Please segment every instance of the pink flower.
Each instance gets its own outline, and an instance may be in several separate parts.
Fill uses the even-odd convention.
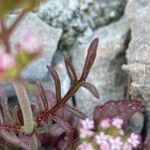
[[[122,150],[132,150],[132,148],[131,144],[128,143],[126,142],[124,143],[122,148],[124,149]]]
[[[5,52],[6,51],[0,51],[0,71],[4,71],[9,69],[13,67],[16,63],[15,58],[14,56],[10,54]]]
[[[109,141],[111,145],[111,150],[121,150],[122,144],[123,146],[123,143],[121,139],[121,137],[117,137],[115,138],[110,138]]]
[[[131,134],[127,141],[129,143],[135,148],[140,144],[140,139],[139,135],[135,134],[136,133],[131,133]]]
[[[32,53],[36,53],[40,52],[41,48],[41,46],[40,42],[33,34],[30,30],[25,29],[21,34],[21,39],[18,44],[19,45],[17,45],[20,49],[32,54]]]
[[[88,130],[95,128],[94,127],[94,121],[93,120],[89,120],[87,117],[85,120],[81,120],[81,128]]]
[[[110,121],[112,121],[108,118],[105,119],[104,119],[100,122],[100,126],[104,129],[107,129],[111,126]]]
[[[125,134],[123,129],[119,129],[119,134],[122,136],[126,135]]]
[[[122,128],[123,123],[124,123],[122,119],[118,118],[113,118],[112,121],[112,125],[117,128],[120,129]]]
[[[100,134],[95,136],[95,142],[100,145],[100,144],[107,143],[108,137],[104,132],[100,132]]]
[[[81,127],[80,132],[80,138],[84,138],[93,136],[94,133],[91,131],[86,129],[82,129]]]
[[[77,148],[77,150],[94,150],[92,144],[88,143],[82,143],[84,144],[80,144]]]
[[[110,144],[107,142],[103,143],[100,145],[100,150],[110,150]]]

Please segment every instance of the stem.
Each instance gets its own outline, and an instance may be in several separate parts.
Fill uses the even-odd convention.
[[[20,22],[25,16],[28,12],[25,10],[23,10],[12,24],[9,28],[6,27],[4,23],[4,20],[0,20],[1,27],[0,36],[0,42],[4,43],[6,48],[6,51],[9,52],[10,52],[11,49],[10,46],[9,38],[12,33],[18,25]]]
[[[39,116],[38,116],[36,121],[37,125],[38,126],[50,116],[48,115],[52,115],[50,114],[54,113],[66,103],[69,99],[69,98],[73,96],[78,89],[79,89],[83,82],[81,78],[80,80],[79,80],[73,85],[72,86],[66,94],[62,99],[63,100],[60,100],[49,110]]]
[[[32,133],[34,129],[34,123],[33,116],[30,103],[27,93],[25,86],[23,82],[24,81],[19,78],[18,78],[13,81],[13,85],[15,89],[18,99],[21,109],[23,117],[24,124],[23,128],[22,128],[25,133]]]
[[[28,12],[25,10],[23,10],[16,19],[13,23],[8,30],[9,36],[11,34],[18,25],[23,18],[24,16],[25,18],[25,16]]]
[[[7,36],[7,32],[7,28],[4,22],[4,20],[1,20],[0,24],[1,22],[1,34],[4,35],[6,35],[4,37],[6,36],[8,38],[4,38],[3,37],[3,42],[5,46],[7,54],[8,53],[10,53],[11,48],[10,47],[9,36]]]

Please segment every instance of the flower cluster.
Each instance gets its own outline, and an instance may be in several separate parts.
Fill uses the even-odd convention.
[[[27,30],[22,30],[24,31],[20,34],[22,35],[20,41],[19,41],[15,44],[16,48],[16,53],[8,52],[7,53],[5,49],[1,44],[0,47],[0,79],[6,80],[4,79],[10,79],[17,76],[20,72],[21,70],[25,68],[27,64],[33,60],[40,52],[42,48],[41,47],[40,43],[36,37],[37,36],[34,36],[32,32],[26,29]]]
[[[11,68],[16,64],[15,57],[12,55],[7,53],[2,49],[0,49],[0,73],[6,72],[4,71]]]
[[[100,122],[98,129],[98,131],[95,131],[94,127],[94,123],[92,120],[86,119],[81,121],[80,130],[80,135],[81,143],[77,148],[77,150],[132,150],[140,145],[140,136],[135,133],[131,133],[130,136],[125,135],[123,128],[122,130],[123,124],[123,120],[119,118],[115,118],[111,119],[110,118],[106,118]]]

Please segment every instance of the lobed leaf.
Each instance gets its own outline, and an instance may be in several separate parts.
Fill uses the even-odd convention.
[[[121,100],[117,101],[109,101],[104,104],[105,105],[100,105],[96,106],[94,110],[93,119],[95,123],[96,127],[97,127],[100,121],[105,118],[111,118],[109,119],[116,117],[123,119],[125,124],[126,124],[128,119],[136,112],[141,111],[143,110],[144,106],[142,102],[137,100]]]

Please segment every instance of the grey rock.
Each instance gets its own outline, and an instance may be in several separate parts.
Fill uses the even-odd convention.
[[[146,108],[149,112],[150,110],[150,100],[149,102],[150,96],[150,47],[150,35],[149,37],[150,31],[150,16],[149,18],[150,13],[149,8],[150,10],[150,1],[148,0],[133,0],[128,2],[125,13],[128,19],[129,19],[131,31],[131,41],[127,50],[127,55],[126,55],[128,63],[128,64],[123,66],[123,69],[129,71],[131,75],[132,80],[130,93],[132,98],[136,98],[144,100],[146,103]]]
[[[42,55],[31,64],[23,71],[21,75],[23,78],[23,79],[27,80],[31,82],[35,81],[36,79],[43,80],[47,75],[47,70],[46,65],[51,64],[52,58],[57,48],[58,42],[62,33],[62,30],[60,29],[51,27],[44,22],[40,19],[34,14],[33,13],[29,13],[20,23],[19,25],[13,33],[11,37],[12,48],[14,49],[14,45],[20,40],[21,36],[20,34],[24,29],[29,28],[37,37],[41,43],[43,48]],[[9,15],[7,19],[7,24],[9,25],[14,21],[17,16],[16,14],[11,14],[13,15]],[[7,84],[6,86],[8,86]]]
[[[128,18],[130,20],[130,24],[132,31],[132,36],[134,37],[138,37],[143,35],[144,34],[148,35],[149,34],[146,34],[150,32],[150,28],[149,23],[150,25],[150,18],[149,20],[150,13],[149,8],[150,10],[150,4],[149,0],[128,0],[127,6],[126,7],[125,14]]]
[[[133,115],[130,119],[129,117],[128,126],[132,131],[133,132],[137,133],[141,133],[142,130],[144,125],[144,115],[140,112],[138,112],[134,114]]]
[[[97,51],[97,55],[94,66],[92,68],[88,77],[87,81],[94,84],[97,88],[100,93],[100,99],[96,99],[90,92],[83,88],[80,89],[75,96],[77,103],[78,107],[90,117],[92,116],[93,110],[96,105],[100,104],[104,104],[106,101],[111,100],[116,100],[124,98],[124,94],[126,82],[126,73],[121,70],[121,66],[125,63],[125,54],[124,54],[126,46],[125,44],[128,36],[129,27],[128,26],[128,21],[124,18],[121,19],[121,20],[115,23],[113,23],[105,27],[103,27],[99,29],[95,32],[94,37],[98,37],[100,41],[100,43]],[[93,37],[88,42],[81,45],[79,43],[74,46],[73,53],[73,63],[78,74],[81,74],[85,57],[87,52],[87,47],[89,46],[90,42]]]
[[[61,35],[62,31],[61,29],[51,27],[45,23],[34,14],[33,13],[29,13],[20,23],[19,25],[14,32],[11,37],[11,41],[13,44],[13,45],[18,42],[21,37],[21,32],[26,29],[28,29],[32,31],[34,35],[36,35],[39,40],[40,41],[43,48],[42,54],[33,64],[29,65],[27,69],[24,72],[23,70],[22,76],[23,78],[28,80],[43,79],[47,73],[46,64],[50,64],[53,56],[57,48],[57,45]],[[10,15],[8,19],[8,24],[11,24],[17,16],[18,15]]]
[[[70,48],[73,44],[75,40],[78,36],[82,36],[82,37],[87,35],[86,32],[93,32],[93,30],[101,26],[109,23],[117,19],[123,14],[124,8],[126,4],[126,0],[93,0],[70,0],[72,1],[64,0],[58,0],[52,1],[54,0],[48,0],[38,8],[37,13],[41,18],[49,24],[53,26],[62,28],[64,31],[64,33],[61,40],[60,47],[62,49],[70,49]]]
[[[130,73],[132,80],[130,90],[130,94],[132,99],[139,99],[144,101],[145,103],[146,109],[149,113],[150,109],[150,58],[150,29],[150,1],[148,0],[129,0],[125,11],[125,14],[129,21],[130,26],[131,30],[131,40],[128,47],[126,56],[128,64],[123,66],[122,68]],[[148,119],[147,125],[148,124],[147,128],[150,128],[150,120]],[[150,115],[148,115],[148,118],[150,118]],[[146,128],[145,126],[145,130],[147,130]]]
[[[64,57],[63,56],[60,52],[57,51],[54,55],[52,60],[51,65],[56,71],[57,72],[61,82],[61,96],[63,97],[67,92],[70,86],[70,79],[67,72],[64,61]],[[43,85],[45,89],[50,90],[52,90],[55,94],[55,86],[54,81],[50,73],[48,73],[44,79],[42,81],[42,85]],[[36,101],[36,98],[34,94],[32,93],[30,93],[30,98],[32,101]],[[72,105],[72,101],[70,99],[69,103]],[[34,83],[33,84],[34,86]]]
[[[57,72],[61,82],[61,93],[62,97],[65,95],[68,90],[70,86],[70,78],[67,72],[67,70],[65,66],[63,54],[62,56],[61,52],[58,51],[54,54],[53,59],[51,65],[56,71]],[[44,81],[43,80],[44,84],[45,87],[50,89],[54,91],[55,93],[55,86],[52,78],[50,74],[48,74]]]

